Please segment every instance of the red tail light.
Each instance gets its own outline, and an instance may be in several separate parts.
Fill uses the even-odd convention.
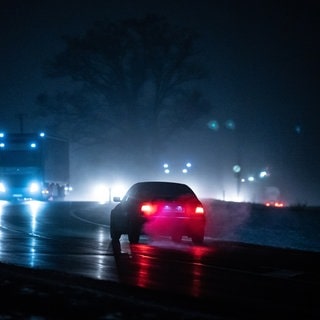
[[[197,206],[195,209],[195,214],[200,215],[204,215],[204,208],[201,206]]]
[[[156,212],[156,208],[155,205],[154,205],[150,203],[143,203],[140,208],[141,214],[144,216],[151,216]]]
[[[285,205],[281,202],[275,202],[275,207],[282,207]]]
[[[278,207],[284,207],[284,203],[282,202],[281,202],[275,201],[277,202],[266,202],[265,205],[269,207],[271,206]]]

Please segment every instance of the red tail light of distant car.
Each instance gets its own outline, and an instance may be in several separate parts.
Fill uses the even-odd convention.
[[[269,207],[284,207],[284,203],[279,201],[275,201],[277,202],[266,202],[265,205]]]

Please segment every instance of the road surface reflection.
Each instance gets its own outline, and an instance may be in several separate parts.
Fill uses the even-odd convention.
[[[117,243],[110,240],[108,220],[105,207],[94,204],[61,202],[53,203],[21,203],[13,204],[0,202],[0,262],[24,266],[65,272],[101,280],[112,281],[127,285],[151,289],[166,294],[180,294],[184,297],[190,297],[211,301],[215,296],[232,302],[254,299],[255,303],[260,299],[261,304],[267,301],[268,306],[276,304],[281,305],[284,296],[290,304],[284,306],[303,308],[309,304],[314,292],[318,292],[320,263],[319,253],[294,251],[271,247],[248,245],[227,241],[217,241],[207,237],[203,246],[193,245],[191,240],[184,238],[179,243],[165,237],[154,240],[142,236],[139,244],[131,245],[125,235]],[[256,217],[266,216],[258,213]]]
[[[121,282],[145,288],[151,288],[160,290],[180,287],[182,293],[197,297],[202,296],[204,287],[203,281],[208,268],[203,262],[203,258],[210,253],[212,256],[214,249],[204,246],[195,246],[188,242],[184,243],[175,244],[166,239],[149,244],[139,244],[131,245],[125,244],[127,249],[123,250],[119,241],[111,241],[112,247],[114,253],[119,276]]]

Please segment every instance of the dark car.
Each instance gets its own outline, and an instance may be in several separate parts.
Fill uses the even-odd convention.
[[[141,233],[151,237],[162,235],[171,236],[172,240],[177,242],[181,241],[183,236],[190,237],[194,244],[202,244],[204,240],[205,222],[206,219],[204,207],[196,195],[190,187],[185,184],[172,182],[149,181],[147,182],[139,182],[131,186],[121,201],[116,196],[113,200],[120,203],[111,211],[110,218],[110,236],[113,241],[119,241],[122,234],[127,234],[130,243],[139,243]]]

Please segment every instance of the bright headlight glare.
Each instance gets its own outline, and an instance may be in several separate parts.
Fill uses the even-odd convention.
[[[6,189],[4,183],[0,182],[0,192],[6,192]]]
[[[35,193],[35,192],[39,192],[40,188],[39,184],[34,182],[32,183],[31,183],[29,188],[30,192]]]

